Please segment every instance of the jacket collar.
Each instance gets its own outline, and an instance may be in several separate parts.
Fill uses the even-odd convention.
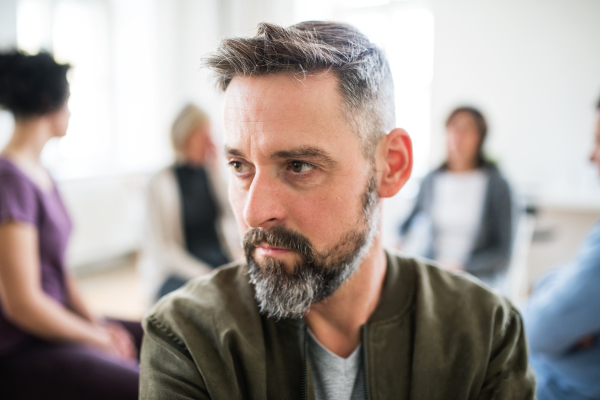
[[[378,306],[370,318],[367,324],[375,324],[389,320],[399,318],[409,311],[414,298],[415,281],[416,277],[414,268],[403,268],[400,262],[410,262],[407,260],[403,260],[386,249],[386,261],[387,263],[386,274]]]

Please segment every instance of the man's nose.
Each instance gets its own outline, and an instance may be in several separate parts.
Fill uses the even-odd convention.
[[[286,211],[284,204],[284,191],[283,184],[276,176],[270,176],[266,171],[256,173],[250,187],[246,203],[244,208],[243,217],[247,225],[252,228],[267,228],[280,223],[285,219]]]

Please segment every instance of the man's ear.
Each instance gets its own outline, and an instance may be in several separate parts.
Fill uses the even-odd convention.
[[[397,127],[383,138],[379,145],[377,162],[379,173],[379,197],[384,198],[393,197],[407,182],[411,175],[413,163],[412,144],[411,140],[407,132]]]

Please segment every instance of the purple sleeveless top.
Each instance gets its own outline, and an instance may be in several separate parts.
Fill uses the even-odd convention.
[[[46,294],[61,304],[66,305],[67,301],[67,293],[65,271],[65,252],[71,229],[71,221],[55,185],[51,191],[47,193],[38,188],[21,170],[10,161],[5,158],[0,157],[0,224],[10,221],[14,221],[29,224],[35,227],[38,233],[39,260],[41,271],[41,287]],[[0,356],[14,350],[32,340],[32,336],[18,328],[6,319],[0,302]]]

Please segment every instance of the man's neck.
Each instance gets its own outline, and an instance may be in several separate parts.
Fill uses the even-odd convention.
[[[304,318],[308,327],[320,343],[338,356],[346,358],[354,351],[361,341],[361,326],[366,323],[375,310],[379,302],[387,267],[386,257],[379,236],[375,239],[370,251],[355,274],[330,297],[318,303],[314,304]]]

